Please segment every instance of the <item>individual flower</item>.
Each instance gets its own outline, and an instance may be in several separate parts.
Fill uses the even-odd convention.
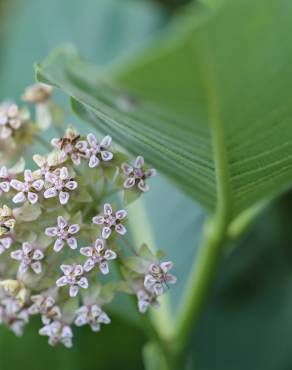
[[[41,295],[42,294],[38,295],[31,296],[31,300],[33,303],[28,309],[29,314],[32,315],[37,314],[41,314],[42,321],[44,325],[48,325],[52,320],[60,320],[61,318],[61,311],[59,307],[55,305],[55,300],[53,297],[49,296]]]
[[[64,274],[64,275],[56,281],[56,285],[59,287],[70,285],[69,292],[70,297],[74,297],[78,294],[79,290],[79,288],[87,289],[88,287],[88,281],[86,277],[84,275],[84,269],[82,265],[78,264],[74,266],[66,265],[64,264],[60,267]]]
[[[5,252],[5,251],[11,247],[13,240],[11,237],[2,237],[4,238],[0,238],[0,255]]]
[[[18,106],[16,104],[12,104],[7,102],[8,103],[2,103],[0,106],[0,139],[4,140],[12,136],[13,132],[21,127],[22,123]]]
[[[101,239],[97,239],[94,244],[94,246],[84,247],[80,249],[80,253],[88,258],[84,265],[84,270],[87,272],[91,270],[96,265],[98,265],[100,270],[103,274],[108,274],[109,272],[109,261],[113,260],[117,258],[117,256],[115,252],[109,249],[105,248],[105,244],[103,240]]]
[[[141,288],[143,289],[139,289],[136,294],[138,301],[138,306],[139,312],[144,313],[146,312],[150,305],[151,306],[152,306],[159,309],[160,305],[157,299],[157,295],[154,293],[144,288],[145,289]]]
[[[99,144],[94,134],[91,133],[87,135],[87,141],[89,145],[88,149],[89,151],[89,167],[92,168],[97,167],[102,161],[106,162],[110,161],[113,157],[113,153],[108,150],[109,149],[111,145],[112,139],[109,135],[105,136]],[[83,145],[85,145],[83,141]]]
[[[138,187],[142,192],[146,192],[149,190],[149,186],[146,182],[147,179],[156,175],[156,170],[152,168],[150,169],[143,169],[144,165],[144,159],[142,156],[138,156],[135,161],[133,166],[126,163],[123,163],[121,166],[122,170],[126,176],[126,180],[124,182],[124,187],[127,189],[135,187]]]
[[[115,212],[114,213],[110,204],[106,203],[105,205],[104,203],[104,213],[96,216],[92,219],[93,223],[100,225],[103,225],[102,234],[102,238],[104,239],[108,239],[113,231],[115,231],[119,234],[121,235],[125,235],[127,231],[124,225],[123,224],[125,217],[126,219],[127,214],[126,210],[119,210]]]
[[[0,209],[0,237],[4,235],[6,235],[10,233],[14,227],[16,222],[11,209],[6,205],[5,205],[1,208]]]
[[[53,151],[46,156],[42,156],[37,154],[33,155],[33,159],[36,164],[37,164],[39,168],[40,169],[35,172],[41,174],[39,175],[45,177],[47,172],[54,172],[60,165],[66,161],[66,155],[63,153],[59,151]]]
[[[11,252],[11,258],[20,261],[19,270],[20,273],[24,273],[28,271],[30,267],[36,274],[40,274],[42,271],[42,266],[41,261],[44,257],[44,255],[43,251],[37,248],[34,248],[30,243],[26,242],[25,241],[22,245],[22,249],[19,249],[15,251]]]
[[[92,331],[97,332],[100,330],[100,324],[109,324],[111,321],[107,314],[96,304],[92,304],[94,305],[84,305],[77,309],[76,314],[75,325],[78,326],[82,326],[87,324],[91,327]]]
[[[73,250],[77,248],[77,241],[75,237],[73,235],[77,233],[80,229],[79,225],[78,224],[68,225],[68,223],[65,219],[64,217],[60,216],[57,219],[57,226],[53,227],[46,228],[45,233],[46,235],[50,237],[54,237],[56,236],[57,238],[54,245],[54,251],[57,252],[61,251],[65,244],[66,244]]]
[[[150,291],[156,294],[156,295],[160,295],[164,293],[168,283],[175,284],[177,279],[174,275],[167,273],[173,266],[173,262],[167,261],[169,262],[164,262],[160,264],[156,263],[151,263],[149,267],[148,272],[145,277],[144,282],[144,286]]]
[[[75,165],[79,165],[81,162],[81,158],[89,158],[88,142],[80,140],[80,134],[75,130],[70,128],[66,130],[64,137],[58,138],[52,138],[51,144],[65,154],[66,158],[70,157],[72,161]]]
[[[53,172],[47,172],[45,177],[49,187],[44,193],[44,198],[50,198],[58,196],[61,204],[64,205],[68,203],[70,196],[71,191],[76,189],[78,185],[76,181],[69,175],[69,170],[65,167],[60,168],[62,169],[57,169]]]
[[[73,335],[72,330],[70,326],[58,320],[56,320],[51,323],[46,325],[39,330],[39,334],[44,336],[48,336],[50,338],[49,339],[48,343],[52,346],[54,346],[60,343],[64,344],[65,347],[70,348],[72,347],[72,341]]]
[[[54,89],[50,86],[46,84],[40,83],[38,83],[27,87],[22,97],[23,101],[28,102],[26,103],[39,104],[46,103],[50,98],[52,94],[53,90]]]
[[[25,170],[24,173],[24,182],[14,179],[11,180],[11,187],[15,189],[18,193],[12,199],[14,203],[21,203],[26,201],[27,200],[32,204],[33,204],[37,203],[39,196],[38,194],[42,189],[44,185],[44,181],[41,179],[36,177],[34,173],[30,170]]]

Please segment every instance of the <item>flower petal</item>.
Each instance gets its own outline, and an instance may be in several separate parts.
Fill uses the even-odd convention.
[[[103,161],[110,161],[113,157],[113,153],[112,153],[108,151],[101,151],[101,156]]]
[[[123,226],[125,225],[119,224],[115,226],[115,228],[116,232],[120,234],[121,235],[125,235],[127,231],[127,229]]]
[[[70,196],[71,195],[67,192],[61,191],[59,194],[59,198],[60,204],[64,205],[68,203]]]
[[[71,287],[70,285],[69,293],[70,297],[76,297],[79,291],[79,287],[76,285],[72,285]]]
[[[68,233],[71,234],[75,234],[80,230],[80,226],[78,224],[74,224],[70,226],[68,230]]]
[[[115,215],[117,219],[121,220],[125,218],[126,218],[127,214],[127,211],[122,209],[122,210],[117,211]]]
[[[42,269],[41,262],[38,261],[31,264],[32,271],[33,270],[36,274],[40,274],[42,271]]]
[[[21,203],[25,201],[26,199],[26,197],[24,193],[22,192],[20,192],[16,194],[12,199],[13,202],[16,203]]]
[[[93,252],[93,248],[91,247],[84,247],[80,249],[80,253],[85,256],[90,257],[91,257]]]
[[[92,155],[90,158],[89,163],[89,167],[92,168],[97,167],[99,165],[100,161],[95,155]]]
[[[101,140],[100,145],[101,146],[104,148],[108,149],[111,145],[112,141],[112,137],[108,135],[107,135]]]
[[[130,177],[128,178],[124,181],[123,185],[126,189],[133,188],[131,187],[135,186],[135,179],[134,177]]]
[[[102,238],[104,239],[108,239],[111,234],[111,229],[108,227],[104,227],[102,231]]]
[[[50,228],[46,228],[45,231],[45,235],[50,236],[48,237],[53,237],[57,235],[58,231],[58,228],[56,227],[48,227]]]
[[[100,224],[98,225],[104,224],[105,220],[103,216],[99,215],[94,217],[93,216],[92,222],[96,224]]]
[[[64,217],[60,216],[58,216],[57,219],[57,223],[60,229],[63,229],[68,225],[66,219]]]
[[[59,287],[66,286],[68,282],[67,280],[67,277],[65,276],[60,277],[58,280],[57,278],[56,285],[57,286]]]
[[[55,187],[52,187],[48,189],[44,192],[44,198],[48,199],[49,198],[56,197],[58,193]]]
[[[110,204],[109,203],[105,203],[104,206],[104,214],[108,216],[112,214],[113,210],[112,212],[112,208]]]
[[[135,161],[135,164],[134,164],[136,168],[141,168],[144,164],[144,158],[142,156],[138,156]]]
[[[61,251],[64,246],[65,242],[64,244],[64,241],[58,238],[55,242],[54,245],[53,250],[58,253],[59,252]]]
[[[78,243],[77,245],[77,241],[75,237],[71,237],[67,239],[67,243],[69,247],[73,250],[77,249]]]

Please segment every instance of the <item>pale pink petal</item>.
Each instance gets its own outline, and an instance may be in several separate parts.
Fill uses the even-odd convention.
[[[77,241],[75,237],[71,237],[67,239],[67,243],[70,248],[74,250],[77,249]]]
[[[177,278],[173,275],[171,274],[167,274],[166,279],[167,282],[171,284],[175,284],[177,282]]]
[[[30,203],[32,204],[36,204],[38,200],[38,196],[37,194],[32,192],[28,192],[27,198]]]
[[[62,278],[57,279],[56,284],[59,288],[60,287],[67,285],[68,281],[67,283],[67,277],[65,276],[60,277]]]
[[[129,176],[133,171],[133,167],[126,163],[124,163],[121,165],[122,171],[123,171],[125,175]]]
[[[78,224],[74,224],[70,226],[68,230],[68,233],[71,234],[75,234],[80,230],[80,226]]]
[[[123,185],[126,189],[133,188],[131,187],[135,186],[135,179],[134,177],[130,177],[128,178],[124,181]]]
[[[61,251],[64,246],[64,241],[60,240],[62,239],[57,239],[54,244],[54,248],[53,246],[54,251],[58,253],[59,252]]]
[[[90,257],[91,257],[93,252],[93,248],[91,247],[84,247],[80,249],[80,253],[85,256]]]
[[[102,231],[102,235],[103,239],[108,239],[111,234],[111,229],[108,227],[104,227]]]
[[[45,232],[45,236],[46,235],[50,237],[56,236],[58,232],[58,228],[56,227],[48,227],[50,228],[46,228]]]
[[[30,253],[32,250],[33,249],[30,243],[26,242],[25,241],[22,245],[22,249],[23,251],[26,255]]]
[[[117,219],[121,220],[125,218],[126,218],[127,214],[127,211],[125,210],[121,210],[117,211],[115,215]]]
[[[62,190],[59,194],[59,200],[62,205],[64,205],[68,203],[70,196],[68,192],[64,192]]]
[[[65,187],[70,190],[74,190],[78,187],[78,183],[75,181],[71,181],[73,180],[69,181],[65,184]]]
[[[47,189],[44,193],[44,197],[48,199],[49,198],[56,197],[58,193],[55,187],[54,187]]]
[[[5,182],[0,183],[0,189],[4,192],[8,192],[10,189],[10,183],[7,181],[3,181]]]
[[[99,266],[101,273],[105,275],[109,273],[109,267],[107,262],[106,261],[101,263],[100,262]]]
[[[98,216],[93,217],[92,222],[96,224],[100,224],[98,225],[104,224],[105,221],[103,216],[98,215]]]
[[[101,239],[96,239],[95,243],[94,244],[95,247],[98,251],[104,248],[104,241]]]
[[[119,224],[115,226],[115,228],[116,232],[120,234],[121,235],[125,235],[127,231],[125,227],[123,226],[125,225]]]
[[[60,267],[63,272],[65,275],[69,275],[73,270],[72,266],[68,265],[62,264]]]
[[[135,161],[135,167],[137,168],[141,168],[144,164],[144,158],[142,156],[138,156]]]
[[[76,297],[79,291],[79,287],[76,285],[72,285],[71,287],[70,285],[69,293],[70,297]]]
[[[166,261],[168,262],[164,262],[160,264],[160,266],[164,273],[168,272],[169,270],[173,268],[173,263],[170,261]]]
[[[67,168],[66,167],[62,167],[60,170],[60,178],[61,180],[65,180],[69,178],[69,173]]]
[[[138,188],[143,192],[145,192],[149,191],[149,186],[144,180],[140,180],[138,184]]]
[[[88,272],[95,266],[95,263],[93,259],[89,258],[85,263],[84,265],[84,269],[87,273]]]
[[[12,199],[13,202],[16,203],[21,203],[25,201],[26,199],[26,197],[24,193],[20,192],[16,194]]]
[[[111,152],[107,151],[101,151],[101,156],[103,161],[109,161],[113,158],[113,154]]]
[[[40,249],[36,249],[35,251],[34,249],[33,258],[35,260],[40,260],[44,258],[44,254]]]
[[[113,251],[109,249],[105,251],[105,259],[110,260],[116,259],[117,258],[117,254]]]
[[[23,183],[15,179],[12,179],[10,183],[12,187],[13,188],[18,191],[21,192],[23,188]]]
[[[112,137],[108,135],[106,135],[102,140],[100,143],[100,145],[104,148],[108,149],[111,145],[112,141]]]
[[[112,208],[110,204],[109,203],[105,203],[107,204],[104,204],[104,214],[109,216],[110,215],[111,215],[113,211],[112,212]]]
[[[93,146],[97,144],[97,141],[95,135],[91,133],[90,132],[87,136],[87,140],[90,145]]]
[[[75,276],[79,276],[83,274],[84,270],[83,271],[83,266],[79,264],[75,266],[74,269],[74,274]]]
[[[32,182],[34,181],[34,177],[31,170],[25,170],[24,173],[24,178],[25,182]]]
[[[63,229],[68,225],[66,219],[64,217],[60,216],[58,216],[57,219],[57,223],[60,229]]]
[[[99,165],[100,161],[95,155],[92,155],[90,158],[89,163],[89,167],[92,168],[97,167]]]
[[[44,181],[41,179],[34,181],[32,185],[33,188],[38,191],[41,191],[44,185]]]
[[[157,175],[157,171],[154,169],[148,169],[147,171],[146,169],[145,176],[149,178],[149,177],[153,177]]]
[[[89,285],[88,283],[88,279],[86,277],[82,277],[78,282],[78,285],[84,289],[87,289]]]
[[[16,260],[22,260],[23,253],[24,252],[21,249],[11,252],[10,256],[12,256],[10,257]]]
[[[31,264],[32,271],[33,270],[36,274],[40,274],[42,271],[42,269],[41,262],[38,261]]]

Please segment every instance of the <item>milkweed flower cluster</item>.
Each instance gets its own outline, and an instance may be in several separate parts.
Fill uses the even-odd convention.
[[[0,273],[0,323],[10,327],[17,335],[21,335],[31,316],[40,315],[43,326],[39,329],[39,334],[47,337],[50,345],[61,343],[69,348],[73,342],[73,325],[80,326],[89,325],[93,331],[99,331],[103,324],[108,324],[112,321],[103,306],[110,303],[118,291],[137,296],[137,309],[143,314],[150,306],[159,307],[159,297],[166,292],[177,279],[169,272],[173,266],[171,262],[161,262],[158,255],[153,253],[146,244],[136,249],[127,240],[128,218],[127,205],[149,190],[148,180],[156,174],[155,169],[147,167],[142,156],[137,156],[132,165],[127,155],[118,151],[113,144],[110,134],[100,138],[92,133],[81,135],[74,127],[69,127],[64,133],[50,140],[51,150],[46,154],[34,154],[31,168],[27,168],[23,158],[16,155],[8,156],[9,148],[0,146],[1,159],[6,159],[0,168],[0,261],[2,267]],[[19,139],[15,133],[25,124],[18,109],[4,104],[0,111],[0,138],[11,137],[17,146]],[[54,111],[51,98],[52,88],[42,84],[27,89],[23,97],[25,102],[32,104],[36,107],[35,120],[37,120],[37,109]],[[114,193],[124,194],[123,205],[116,206],[114,202],[121,204],[121,198]],[[38,138],[33,135],[40,130],[33,130],[32,140]]]

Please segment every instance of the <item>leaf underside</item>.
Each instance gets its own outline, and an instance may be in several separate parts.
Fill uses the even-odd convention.
[[[118,68],[98,69],[82,60],[74,49],[66,47],[58,50],[45,62],[37,66],[38,79],[57,86],[73,98],[73,107],[76,113],[103,133],[110,133],[117,142],[136,154],[143,154],[149,162],[170,178],[193,198],[198,201],[211,213],[217,209],[221,182],[225,182],[227,191],[221,197],[223,202],[228,202],[229,212],[233,218],[260,200],[273,197],[289,187],[292,176],[292,115],[291,76],[292,49],[288,35],[292,32],[292,3],[288,0],[228,0],[215,10],[193,3],[167,30],[155,44],[133,60],[126,61]],[[218,144],[223,152],[217,149]]]

